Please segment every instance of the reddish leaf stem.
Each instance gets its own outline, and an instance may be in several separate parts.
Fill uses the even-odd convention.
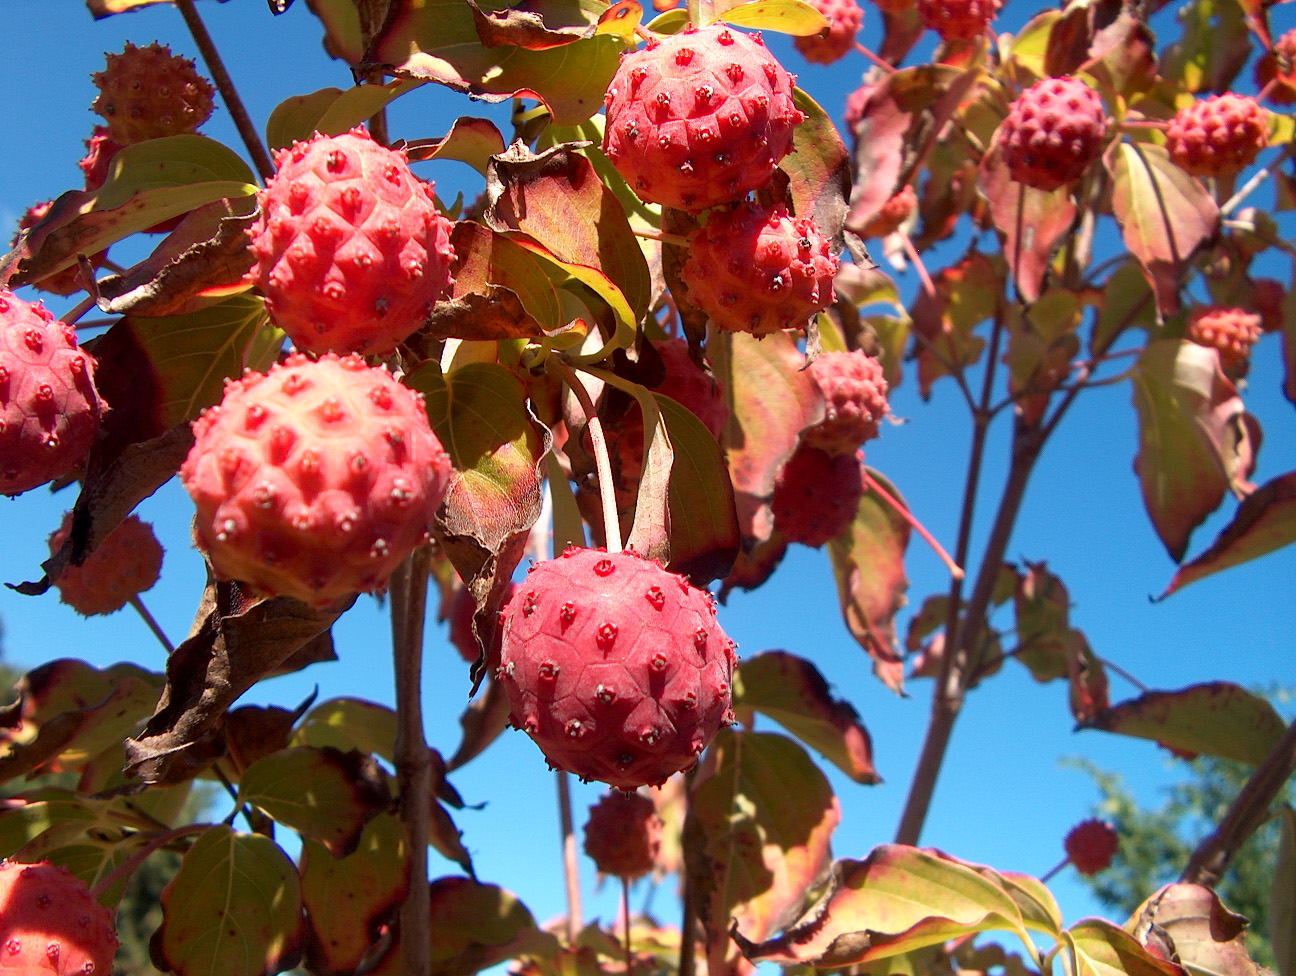
[[[964,578],[965,572],[952,558],[944,548],[906,506],[893,496],[875,479],[865,470],[863,475],[865,487],[875,493],[906,521],[906,523],[926,541],[948,569],[954,578],[959,579]]]
[[[204,823],[188,825],[156,834],[107,875],[99,880],[90,890],[91,897],[97,900],[118,882],[134,873],[149,856],[168,844],[180,838],[207,830],[212,825]]]
[[[408,893],[400,911],[401,976],[427,976],[431,972],[430,945],[430,894],[428,878],[428,852],[432,790],[432,767],[430,753],[424,735],[424,721],[421,696],[422,660],[427,589],[431,552],[425,544],[404,560],[393,575],[390,588],[398,729],[394,756],[399,788],[399,817],[404,827],[410,856]]]
[[[174,652],[174,647],[151,613],[143,603],[137,593],[128,600],[130,604],[142,618],[169,655]]]
[[[647,229],[637,228],[632,230],[635,236],[645,239],[682,247],[686,246],[688,242],[687,238],[681,235],[658,231],[654,231]]]
[[[269,180],[274,173],[274,165],[237,91],[211,36],[197,11],[193,0],[174,0],[199,50],[216,86],[220,92],[232,119],[262,180]]]
[[[883,59],[863,44],[856,42],[854,46],[858,52],[865,56],[869,61],[887,74],[894,74],[897,70],[895,66]]]
[[[606,550],[610,553],[620,552],[623,548],[607,445],[602,426],[589,393],[576,373],[570,366],[552,356],[549,361],[577,399],[585,415],[594,457],[604,523]]]
[[[562,770],[555,770],[559,805],[563,863],[567,909],[567,934],[569,946],[575,946],[582,926],[582,908],[579,875],[579,863],[572,811],[569,781],[569,774]]]

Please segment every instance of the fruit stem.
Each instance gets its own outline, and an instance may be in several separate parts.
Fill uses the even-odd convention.
[[[102,895],[120,881],[130,876],[148,857],[161,848],[175,840],[191,834],[201,833],[209,828],[210,824],[202,823],[188,825],[156,834],[124,861],[96,883],[90,890],[91,897],[98,901]]]
[[[138,594],[130,596],[129,603],[141,617],[165,649],[168,655],[174,653],[174,647],[151,613],[143,603]]]
[[[934,301],[938,300],[938,295],[933,282],[922,260],[908,235],[901,232],[902,245],[904,250],[914,267],[924,291],[929,299]]]
[[[643,229],[633,229],[634,235],[641,238],[656,241],[661,243],[683,247],[687,246],[687,238],[681,235]]]
[[[628,877],[622,875],[621,879],[622,887],[622,909],[624,916],[624,948],[626,971],[627,976],[632,976],[633,970],[633,958],[631,944],[630,890],[630,881]]]
[[[555,770],[559,804],[564,876],[567,906],[567,934],[569,946],[575,947],[582,924],[582,911],[579,874],[579,861],[573,822],[569,780],[569,774],[562,770]]]
[[[961,580],[965,577],[965,572],[953,559],[940,543],[910,511],[906,506],[893,496],[865,469],[863,475],[865,487],[876,494],[907,522],[909,526],[925,540],[945,565],[954,579]]]
[[[1220,208],[1221,218],[1227,217],[1272,174],[1272,172],[1292,155],[1292,145],[1286,145],[1277,157],[1250,177],[1247,182],[1228,199]]]
[[[89,296],[72,308],[61,320],[67,324],[73,325],[81,318],[92,308],[96,306],[96,301],[93,296]]]
[[[1069,854],[1063,858],[1060,862],[1039,878],[1041,882],[1046,883],[1063,870],[1071,861]]]
[[[268,181],[274,173],[274,165],[236,89],[220,55],[196,8],[193,0],[174,0],[226,105],[232,119],[263,181]]]
[[[394,756],[398,779],[399,817],[404,826],[410,858],[408,891],[400,913],[401,976],[428,976],[431,970],[430,949],[430,892],[428,878],[428,854],[430,810],[433,794],[431,757],[424,735],[424,720],[421,697],[422,659],[427,590],[431,555],[430,546],[422,545],[402,561],[391,579],[392,627],[398,725]]]
[[[895,66],[883,59],[867,47],[857,41],[854,45],[857,51],[865,56],[869,61],[887,74],[894,74],[897,70]]]
[[[607,445],[602,426],[588,391],[575,371],[566,363],[555,357],[550,357],[548,361],[576,397],[585,415],[592,446],[603,514],[605,545],[607,553],[619,553],[623,548]]]

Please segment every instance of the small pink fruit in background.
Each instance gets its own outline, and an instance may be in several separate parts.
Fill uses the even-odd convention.
[[[831,64],[841,59],[854,49],[855,41],[863,20],[863,11],[856,0],[813,0],[813,4],[828,21],[828,29],[825,35],[800,36],[794,37],[794,45],[800,54],[814,64]]]
[[[916,5],[925,26],[939,34],[944,41],[969,41],[983,34],[997,15],[1003,0],[916,0]]]
[[[317,136],[276,154],[277,172],[258,196],[262,214],[249,232],[255,263],[250,276],[266,297],[266,307],[274,324],[285,331],[298,349],[317,354],[327,352],[385,354],[423,325],[432,307],[449,289],[454,252],[450,242],[451,223],[437,211],[432,185],[413,176],[404,153],[381,147],[362,128],[337,136]]]
[[[118,945],[112,912],[93,898],[84,882],[63,868],[45,861],[29,864],[0,859],[0,973],[4,976],[111,976],[113,959]]]
[[[1101,155],[1107,134],[1108,120],[1101,97],[1095,90],[1076,77],[1048,78],[1029,87],[1012,103],[1009,113],[998,130],[1003,159],[1013,180],[1034,188],[1051,191],[1075,182]]]
[[[755,36],[717,23],[701,29],[688,28],[676,35],[649,41],[644,48],[625,54],[606,95],[607,114],[603,150],[625,180],[643,200],[693,212],[738,201],[750,191],[768,184],[779,162],[791,151],[793,130],[805,117],[793,104],[794,79]]]
[[[584,851],[595,863],[601,874],[633,880],[653,870],[660,847],[663,825],[652,800],[641,793],[613,791],[603,795],[589,810],[589,818],[584,828]]]
[[[154,138],[193,133],[209,118],[213,110],[215,89],[196,71],[193,60],[172,54],[168,46],[154,43],[142,48],[128,42],[122,52],[107,54],[105,71],[93,73],[92,80],[101,91],[91,108],[105,119],[112,140],[121,145],[129,145]]]
[[[95,360],[79,346],[74,328],[56,319],[39,303],[28,303],[6,289],[0,289],[0,494],[17,495],[66,475],[83,462],[90,449],[107,406],[94,386]]]
[[[1076,825],[1064,838],[1064,848],[1071,862],[1081,874],[1091,875],[1106,869],[1111,863],[1119,847],[1119,838],[1111,823],[1096,819],[1088,819]]]
[[[917,197],[912,185],[907,184],[889,198],[863,228],[862,235],[868,237],[884,237],[898,230],[909,218],[917,207]]]
[[[807,368],[811,378],[822,395],[825,406],[824,420],[802,432],[803,443],[831,454],[853,454],[863,443],[878,436],[880,423],[888,412],[887,394],[888,388],[880,361],[858,350],[850,352],[832,352],[821,355]]]
[[[1172,161],[1190,174],[1210,177],[1234,174],[1252,164],[1269,142],[1268,112],[1252,97],[1227,93],[1198,100],[1177,112],[1166,127],[1166,148]]]
[[[1192,342],[1217,350],[1222,371],[1229,377],[1238,378],[1246,374],[1252,348],[1261,334],[1261,316],[1238,307],[1209,305],[1194,307],[1189,314],[1185,335]]]
[[[735,657],[733,645],[719,625],[711,595],[631,550],[613,554],[601,550],[570,548],[561,555],[533,567],[502,612],[501,664],[497,676],[507,691],[514,726],[527,732],[553,767],[624,790],[662,783],[673,773],[693,766],[722,724],[732,721],[731,686]]]
[[[830,305],[834,297],[833,279],[840,264],[828,241],[811,218],[793,217],[782,205],[766,208],[749,202],[710,214],[706,225],[689,236],[688,259],[680,271],[691,303],[706,313],[717,327],[730,332],[747,332],[759,337],[785,329],[803,329],[813,315]]]
[[[86,558],[80,565],[68,565],[53,583],[59,591],[61,601],[85,616],[108,614],[121,609],[133,597],[151,588],[158,580],[163,559],[163,550],[151,526],[132,514],[114,528]],[[72,514],[67,512],[60,528],[49,537],[50,553],[57,553],[66,540],[72,524]]]
[[[262,595],[288,595],[320,606],[353,593],[381,591],[399,562],[425,539],[451,479],[451,462],[428,423],[421,396],[396,381],[386,369],[367,366],[358,356],[327,355],[316,362],[296,353],[264,374],[254,372],[227,383],[222,404],[205,411],[194,424],[195,443],[179,473],[197,508],[195,540],[221,578],[241,580]]]
[[[854,519],[863,493],[862,452],[847,454],[830,454],[802,442],[785,464],[776,482],[772,502],[775,529],[791,541],[817,548],[843,533]]]

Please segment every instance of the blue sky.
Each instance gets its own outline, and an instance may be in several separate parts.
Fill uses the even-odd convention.
[[[1136,440],[1129,386],[1115,385],[1083,396],[1044,455],[1008,552],[1010,560],[1045,560],[1071,589],[1073,624],[1085,631],[1094,650],[1154,687],[1173,688],[1217,678],[1254,686],[1292,680],[1294,549],[1194,585],[1161,604],[1148,599],[1164,588],[1174,569],[1144,515],[1132,466]],[[1083,755],[1118,773],[1149,799],[1176,774],[1163,752],[1149,743],[1092,732],[1074,733],[1063,685],[1038,686],[1019,668],[1010,667],[971,695],[957,730],[922,842],[1001,869],[1041,874],[1059,860],[1063,834],[1088,813],[1097,793],[1083,773],[1058,766],[1061,757]],[[165,5],[95,23],[76,0],[6,0],[0,43],[0,81],[8,95],[0,135],[0,223],[11,228],[28,204],[82,184],[77,164],[93,125],[91,72],[103,67],[103,52],[160,39],[190,57],[196,54],[177,11]],[[721,622],[745,655],[779,647],[814,659],[839,694],[855,703],[872,733],[883,786],[857,787],[831,773],[845,815],[833,846],[837,855],[859,857],[893,835],[926,722],[931,686],[912,681],[910,698],[900,699],[872,679],[868,662],[841,624],[826,554],[795,547],[770,584],[753,595],[735,594],[721,612]],[[553,781],[534,746],[521,733],[510,733],[453,779],[466,801],[486,806],[456,815],[481,877],[516,891],[541,919],[562,911]],[[262,122],[283,97],[350,82],[349,69],[322,54],[319,26],[302,2],[277,19],[255,0],[199,5],[256,120]],[[931,403],[920,403],[911,379],[893,397],[891,410],[905,421],[869,445],[869,461],[894,482],[929,529],[951,546],[970,425],[952,384],[937,384]],[[125,658],[160,671],[164,654],[132,612],[82,621],[53,594],[29,599],[4,588],[0,600],[6,653],[12,663],[27,667],[54,656],[81,656],[99,666]],[[334,629],[340,661],[256,687],[245,699],[293,706],[318,686],[321,698],[351,695],[392,702],[386,621],[374,600],[364,598]],[[201,561],[188,542],[190,504],[174,481],[140,507],[168,548],[163,580],[144,599],[174,641],[186,634],[202,587]],[[39,578],[46,540],[75,496],[38,490],[14,500],[0,499],[0,582]],[[1276,336],[1260,343],[1245,397],[1266,428],[1257,482],[1296,468],[1296,423],[1280,389],[1283,375]],[[466,669],[438,627],[428,635],[426,687],[429,741],[447,754],[454,750],[467,689]],[[443,134],[457,114],[501,114],[447,90],[428,87],[397,104],[392,134],[415,139]],[[835,117],[867,64],[858,57],[827,69],[805,64],[781,38],[770,42],[801,82]],[[917,541],[909,550],[910,608],[946,586],[945,570]],[[467,166],[447,162],[419,165],[419,175],[436,180],[443,199],[481,186]],[[1066,873],[1053,886],[1069,921],[1099,911],[1082,886]],[[1001,483],[1008,425],[1000,424],[991,440],[982,511],[992,505]],[[223,108],[203,131],[241,149]],[[1221,514],[1197,531],[1192,552],[1200,551],[1226,522]],[[959,252],[948,243],[925,255],[930,268],[941,267]],[[615,892],[610,886],[586,911],[612,917]],[[575,798],[578,823],[599,789],[579,785]],[[1136,690],[1113,675],[1113,700],[1133,696]],[[863,40],[877,42],[877,18],[869,11]],[[1027,6],[1014,3],[1007,24],[1019,24]],[[1272,210],[1272,192],[1265,188],[1256,203]],[[433,856],[433,872],[455,870]]]

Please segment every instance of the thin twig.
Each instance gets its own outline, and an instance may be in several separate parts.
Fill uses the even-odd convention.
[[[96,302],[92,295],[79,303],[65,315],[60,320],[70,325],[76,324],[80,318],[84,316],[90,309],[96,307]]]
[[[854,46],[858,52],[862,54],[873,64],[887,74],[892,74],[896,73],[897,69],[894,65],[886,61],[867,47],[857,41]]]
[[[654,231],[642,228],[634,228],[632,231],[634,235],[643,239],[651,240],[666,244],[681,246],[686,246],[688,242],[687,238],[680,235],[666,232]]]
[[[165,649],[168,655],[174,653],[174,647],[151,613],[143,603],[138,594],[137,594],[130,597],[129,602],[141,617]]]
[[[627,976],[632,976],[633,970],[633,962],[631,932],[630,903],[630,882],[628,877],[621,876],[622,888],[622,908],[624,915],[624,948],[626,971]]]
[[[893,496],[875,479],[865,470],[863,475],[865,487],[875,493],[904,519],[906,523],[924,539],[937,555],[955,578],[963,578],[965,574],[963,569],[956,563],[944,548],[906,506]]]
[[[223,98],[224,102],[262,180],[269,180],[274,173],[274,166],[257,130],[253,124],[212,39],[197,11],[193,0],[174,0],[203,58],[205,64]]]
[[[563,864],[567,907],[567,933],[569,946],[575,946],[582,926],[582,911],[579,875],[579,860],[573,820],[569,780],[569,774],[562,770],[555,770],[559,804]]]
[[[1220,217],[1226,217],[1235,209],[1271,175],[1273,171],[1290,157],[1293,152],[1293,147],[1290,143],[1284,147],[1277,157],[1258,171],[1220,207]]]

